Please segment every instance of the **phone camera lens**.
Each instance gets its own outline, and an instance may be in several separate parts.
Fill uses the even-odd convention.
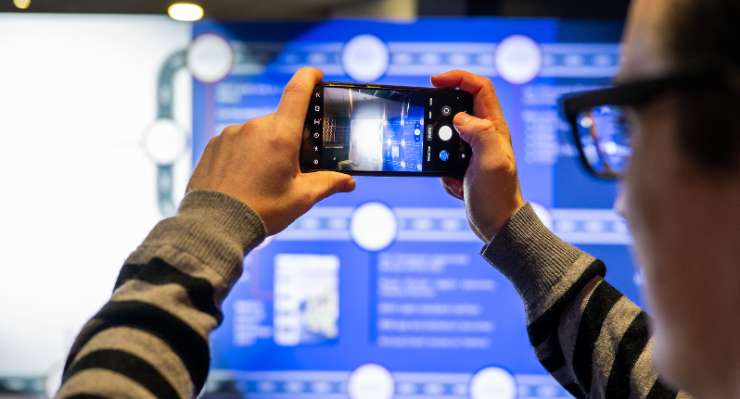
[[[443,106],[441,111],[444,116],[448,116],[450,115],[452,111],[450,106],[446,105],[444,106]]]

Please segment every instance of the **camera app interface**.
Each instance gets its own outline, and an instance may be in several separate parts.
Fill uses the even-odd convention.
[[[423,168],[423,152],[424,106],[425,92],[326,87],[323,91],[321,147],[313,149],[321,152],[321,163],[323,168],[350,171],[380,171],[421,172]]]

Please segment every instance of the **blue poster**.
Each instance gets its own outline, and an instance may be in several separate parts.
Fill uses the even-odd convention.
[[[462,202],[446,194],[437,178],[357,178],[357,191],[324,200],[280,234],[270,237],[244,260],[244,273],[223,306],[226,321],[212,335],[212,370],[207,392],[231,393],[252,398],[516,398],[570,397],[538,362],[528,341],[522,301],[508,281],[478,255],[483,244],[469,229]],[[325,80],[430,87],[429,76],[460,68],[492,79],[511,130],[523,193],[546,225],[561,238],[602,259],[610,267],[607,279],[637,304],[640,279],[627,252],[632,239],[624,220],[611,208],[618,189],[616,183],[597,181],[582,170],[567,125],[556,109],[560,95],[606,86],[619,69],[621,24],[574,23],[547,19],[439,19],[400,21],[336,20],[307,23],[195,23],[188,67],[194,75],[193,159],[195,165],[208,140],[226,127],[275,111],[285,84],[300,67],[311,66],[324,70]]]

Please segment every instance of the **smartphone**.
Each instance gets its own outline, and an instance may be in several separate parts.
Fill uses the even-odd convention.
[[[356,175],[391,176],[463,176],[468,166],[472,152],[470,146],[462,140],[452,124],[454,116],[461,111],[474,116],[473,96],[465,91],[383,85],[325,82],[315,86],[304,125],[300,155],[300,164],[303,172],[330,170]]]

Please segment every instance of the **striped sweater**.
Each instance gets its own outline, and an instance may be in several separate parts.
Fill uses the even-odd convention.
[[[530,342],[543,366],[576,398],[613,398],[648,399],[688,397],[684,392],[676,393],[660,382],[652,361],[652,340],[648,331],[648,315],[603,279],[607,269],[601,261],[560,240],[541,223],[530,206],[527,204],[515,213],[482,253],[483,257],[509,279],[524,301]]]
[[[196,191],[188,194],[182,202],[176,216],[162,221],[155,227],[140,247],[128,258],[119,275],[112,298],[83,328],[72,347],[65,366],[62,386],[56,398],[148,398],[175,399],[196,397],[203,387],[209,370],[210,358],[208,336],[222,322],[221,303],[241,274],[244,255],[264,239],[266,232],[262,219],[245,204],[227,195],[211,191]]]
[[[65,368],[63,383],[55,398],[165,398],[182,399],[196,397],[203,387],[208,373],[210,360],[208,336],[222,322],[221,303],[241,274],[243,257],[265,238],[265,227],[258,215],[245,204],[224,194],[210,191],[194,191],[185,197],[176,216],[160,222],[122,268],[111,299],[84,327],[71,349]],[[483,256],[510,279],[525,301],[530,339],[538,357],[548,371],[576,397],[643,398],[675,398],[675,394],[658,382],[651,360],[651,344],[646,326],[647,315],[604,281],[605,267],[601,262],[559,240],[546,229],[527,205],[516,213],[483,252]]]

